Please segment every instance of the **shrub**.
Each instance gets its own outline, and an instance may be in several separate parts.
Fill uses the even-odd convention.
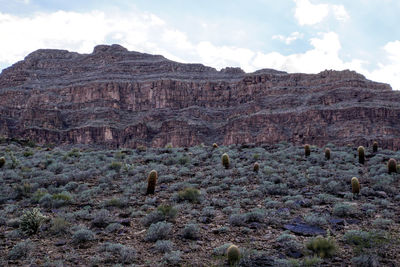
[[[254,162],[253,170],[254,172],[258,172],[260,167],[258,162],[256,162],[255,164]]]
[[[307,248],[317,254],[319,257],[324,258],[331,257],[335,255],[337,250],[337,246],[335,240],[331,237],[329,237],[325,238],[321,236],[318,236],[309,241],[306,245]]]
[[[306,157],[310,156],[311,150],[310,151],[310,146],[311,145],[307,144],[305,145],[304,146],[304,152]]]
[[[397,170],[397,163],[395,159],[391,158],[390,158],[387,165],[388,167],[388,172],[390,175],[393,171],[395,173],[397,172],[396,168]]]
[[[157,182],[158,174],[156,170],[153,170],[149,173],[148,178],[148,182],[146,194],[154,194],[155,192],[155,187]]]
[[[108,225],[105,229],[106,232],[111,233],[116,232],[122,229],[124,227],[119,223],[112,223]]]
[[[352,189],[352,193],[355,194],[359,194],[360,192],[360,185],[359,180],[355,177],[354,176],[351,180]]]
[[[52,225],[50,230],[54,235],[64,234],[68,233],[69,227],[69,223],[62,217],[57,217],[52,220]]]
[[[179,251],[173,251],[165,254],[162,259],[162,263],[166,266],[179,266],[180,261],[181,263],[181,258],[182,252],[178,250]]]
[[[387,243],[391,240],[387,237],[387,234],[383,231],[370,231],[352,230],[348,230],[343,236],[344,242],[348,244],[354,245],[356,246],[358,251],[362,251],[365,248],[378,248],[382,246],[382,245]]]
[[[134,262],[136,258],[136,252],[135,250],[131,248],[118,243],[113,243],[105,242],[107,243],[103,244],[100,250],[102,252],[106,252],[110,253],[114,256],[117,257],[118,261],[123,263],[126,264],[130,264]]]
[[[310,225],[322,227],[327,225],[328,223],[326,216],[319,214],[310,213],[304,217],[304,221],[308,224]]]
[[[161,213],[166,221],[172,221],[176,218],[178,211],[175,207],[169,205],[163,204],[157,208],[157,211],[161,212]]]
[[[64,191],[65,192],[57,193],[52,195],[53,202],[52,205],[57,208],[58,207],[59,207],[72,203],[73,197],[72,199],[72,195],[68,192]]]
[[[171,231],[172,225],[171,223],[163,222],[158,222],[154,224],[151,224],[149,228],[146,233],[145,240],[150,242],[154,242],[161,239],[166,239],[170,233]]]
[[[199,190],[194,188],[190,188],[187,188],[178,192],[178,201],[188,201],[194,203],[199,203],[200,201],[201,194]]]
[[[85,243],[89,241],[91,241],[95,239],[95,235],[94,234],[91,230],[87,229],[79,229],[73,234],[72,239],[72,243],[77,244]]]
[[[122,167],[122,163],[120,162],[114,162],[116,161],[112,162],[109,166],[109,169],[112,170],[117,171],[115,172],[120,172],[120,171]]]
[[[104,228],[109,224],[110,220],[110,213],[108,210],[104,209],[98,211],[94,217],[91,223],[92,227],[95,227]]]
[[[362,164],[366,163],[365,162],[365,150],[363,146],[359,146],[357,150],[359,159],[359,163]]]
[[[325,156],[326,160],[330,160],[331,156],[331,150],[328,148],[326,148],[325,151]]]
[[[10,260],[16,260],[20,259],[27,258],[34,247],[33,243],[29,240],[28,240],[17,243],[9,252],[7,258]]]
[[[25,211],[21,218],[20,225],[21,230],[25,233],[25,234],[30,235],[37,233],[41,225],[46,218],[47,217],[43,216],[39,209],[35,208],[33,210],[29,211]]]
[[[378,218],[376,219],[372,222],[372,224],[373,226],[378,229],[387,229],[391,226],[389,225],[393,225],[394,221],[390,219]]]
[[[155,244],[155,245],[154,249],[158,252],[163,253],[168,253],[172,251],[173,247],[173,242],[169,240],[158,240]]]
[[[354,216],[357,212],[354,206],[350,205],[346,203],[338,203],[334,205],[333,210],[333,214],[336,216],[341,217]]]
[[[354,266],[359,267],[376,267],[380,266],[377,255],[371,254],[367,253],[369,254],[363,254],[357,257],[352,258],[352,262]]]
[[[378,150],[378,144],[375,140],[373,143],[373,151],[375,154]]]
[[[229,157],[227,153],[225,153],[222,155],[221,162],[222,160],[222,165],[227,169],[228,169],[230,165],[230,161]]]
[[[185,226],[182,232],[182,236],[187,239],[195,240],[199,238],[200,236],[200,230],[197,224],[189,224]]]
[[[0,157],[0,168],[2,168],[5,164],[6,161],[4,157]]]
[[[239,248],[235,245],[231,245],[227,250],[226,254],[227,254],[228,263],[231,265],[233,265],[237,263],[240,259],[240,252]]]

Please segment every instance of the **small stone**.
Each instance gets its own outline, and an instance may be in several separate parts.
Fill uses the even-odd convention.
[[[60,240],[58,240],[55,242],[55,246],[63,246],[68,242],[66,240],[62,239]]]
[[[316,226],[312,226],[305,224],[285,224],[284,227],[284,229],[289,230],[297,234],[306,235],[325,235],[326,233],[326,231]]]

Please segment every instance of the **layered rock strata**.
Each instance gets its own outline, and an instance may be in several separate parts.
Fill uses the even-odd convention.
[[[267,69],[246,73],[237,68],[227,68],[220,71],[198,64],[181,64],[160,56],[128,51],[119,45],[100,45],[90,54],[81,54],[60,50],[38,50],[30,54],[23,60],[2,71],[0,78],[0,135],[6,137],[30,139],[40,143],[69,144],[95,144],[110,147],[136,147],[140,145],[162,147],[169,143],[175,146],[193,146],[201,143],[212,144],[274,143],[284,141],[300,144],[307,143],[323,146],[328,143],[340,144],[369,145],[376,139],[382,147],[397,149],[400,145],[400,92],[393,91],[389,85],[368,80],[363,76],[352,71],[324,71],[318,74],[293,74]]]

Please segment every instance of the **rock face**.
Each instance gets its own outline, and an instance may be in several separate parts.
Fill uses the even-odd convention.
[[[377,140],[381,147],[396,149],[400,146],[400,92],[393,91],[389,85],[367,80],[361,75],[351,71],[324,71],[318,74],[293,74],[267,69],[248,74],[237,68],[227,68],[220,71],[198,64],[183,64],[171,61],[161,56],[128,51],[119,45],[100,45],[90,54],[81,54],[60,50],[39,50],[30,54],[23,60],[4,70],[0,76],[0,136],[30,139],[40,143],[69,144],[98,144],[110,147],[136,147],[140,145],[162,147],[171,142],[173,146],[190,146],[202,143],[211,144],[273,143],[284,141],[300,144],[308,143],[318,145],[329,143],[362,145],[366,146]]]

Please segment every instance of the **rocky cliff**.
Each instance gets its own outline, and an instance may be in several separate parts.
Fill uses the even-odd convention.
[[[0,78],[0,136],[30,139],[40,143],[69,144],[74,143],[105,145],[109,147],[135,147],[139,145],[162,147],[169,143],[175,146],[190,146],[202,143],[209,144],[216,142],[226,144],[292,142],[296,144],[309,143],[319,145],[328,143],[366,145],[377,139],[382,147],[397,149],[400,145],[400,92],[393,91],[389,85],[371,81],[353,71],[324,71],[318,74],[293,74],[267,69],[248,74],[237,68],[227,68],[220,71],[198,64],[184,64],[175,62],[160,56],[128,51],[119,45],[100,45],[90,54],[81,54],[60,50],[38,50],[28,55],[25,59],[2,71]]]

